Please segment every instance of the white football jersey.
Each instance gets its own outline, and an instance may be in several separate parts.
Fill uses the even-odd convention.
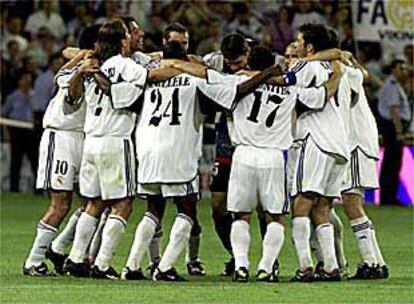
[[[140,184],[159,183],[184,183],[192,180],[198,175],[198,161],[200,154],[200,127],[205,115],[214,108],[216,104],[230,110],[234,105],[237,90],[235,86],[231,87],[221,84],[209,85],[206,80],[194,77],[187,74],[182,74],[165,81],[149,84],[145,90],[143,106],[139,118],[136,134],[138,164],[138,180]],[[209,75],[218,72],[208,71]]]
[[[349,144],[347,128],[346,113],[349,112],[349,105],[340,103],[338,98],[332,97],[323,108],[317,111],[313,111],[302,106],[303,101],[298,99],[296,110],[297,116],[295,140],[301,140],[310,135],[322,151],[336,155],[346,160],[349,160]],[[328,62],[315,61],[307,62],[299,61],[291,70],[296,73],[297,81],[296,86],[304,88],[315,86],[320,86],[329,79],[332,70]]]
[[[137,51],[131,55],[131,57],[136,63],[141,65],[145,67],[152,61],[152,58],[148,55],[142,52],[138,51]]]
[[[379,146],[377,125],[373,114],[368,103],[363,85],[363,73],[358,69],[353,69],[352,73],[349,73],[349,80],[351,87],[350,126],[350,142],[351,152],[357,148],[359,148],[369,157],[379,159]]]
[[[111,97],[104,94],[99,88],[92,78],[85,80],[85,91],[84,96],[86,104],[86,109],[85,132],[86,136],[92,136],[99,137],[103,136],[126,137],[130,137],[135,126],[136,118],[136,114],[124,109],[134,104],[141,95],[145,87],[148,71],[129,58],[118,55],[110,58],[104,62],[100,69],[111,81]]]
[[[43,128],[49,128],[58,130],[73,131],[77,131],[82,132],[84,127],[85,119],[85,114],[86,108],[84,103],[80,102],[77,107],[76,111],[65,114],[65,99],[68,98],[68,93],[69,81],[77,70],[76,69],[67,69],[59,71],[55,77],[56,86],[56,90],[54,95],[51,99],[45,112],[43,119]]]

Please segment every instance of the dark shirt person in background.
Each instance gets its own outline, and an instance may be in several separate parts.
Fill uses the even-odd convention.
[[[20,171],[22,163],[23,157],[25,154],[28,156],[34,177],[37,171],[38,147],[36,144],[34,130],[14,127],[10,127],[6,129],[7,134],[6,137],[10,139],[11,149],[10,182],[10,192],[19,192]],[[2,113],[3,116],[11,119],[29,123],[33,122],[32,106],[31,102],[32,88],[32,77],[30,72],[22,68],[16,72],[17,85],[17,89],[7,96]]]
[[[377,94],[378,100],[378,110],[380,117],[380,132],[383,136],[384,154],[383,162],[380,175],[380,182],[381,192],[380,194],[381,204],[388,205],[397,205],[401,204],[398,200],[397,195],[399,180],[399,173],[402,165],[403,143],[405,134],[408,130],[409,125],[411,118],[411,108],[403,84],[408,75],[407,64],[402,60],[394,60],[391,64],[391,75],[387,78]]]

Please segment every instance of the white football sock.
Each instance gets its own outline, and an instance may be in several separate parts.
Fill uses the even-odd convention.
[[[200,244],[201,234],[200,235],[194,236],[190,236],[190,237],[187,249],[186,260],[187,263],[196,261],[198,260]]]
[[[75,233],[76,226],[80,216],[83,211],[83,209],[82,208],[78,208],[71,216],[63,230],[60,233],[53,241],[51,245],[52,250],[57,253],[64,255],[66,247],[73,241]]]
[[[96,258],[95,265],[102,271],[106,271],[109,267],[113,256],[120,242],[122,237],[125,233],[126,228],[127,224],[126,220],[122,217],[117,215],[111,214],[108,218],[103,230],[102,235],[102,242],[98,254]]]
[[[25,268],[29,268],[32,266],[39,266],[44,260],[47,249],[52,241],[55,237],[57,233],[57,228],[47,224],[40,220],[37,226],[37,233],[32,247],[28,257],[25,263]]]
[[[310,237],[310,219],[307,217],[295,217],[292,221],[292,237],[296,251],[299,261],[299,266],[301,270],[305,269],[309,267],[313,267],[313,263],[311,258],[310,243],[309,245]]]
[[[161,272],[164,272],[170,269],[175,263],[189,241],[191,229],[194,222],[187,216],[185,214],[179,213],[177,216],[171,229],[169,242],[162,257],[158,267]]]
[[[102,241],[102,233],[111,210],[110,208],[107,208],[102,214],[97,228],[95,232],[89,247],[89,257],[90,261],[94,261],[99,251]]]
[[[264,269],[268,274],[272,272],[273,265],[279,254],[284,242],[284,226],[276,222],[272,222],[267,225],[267,229],[263,241],[262,258],[258,265],[258,269]]]
[[[356,219],[350,221],[351,227],[354,233],[358,245],[359,251],[364,262],[370,266],[378,264],[375,257],[375,253],[373,247],[373,243],[371,231],[371,225],[369,221],[368,217],[364,216],[363,217]]]
[[[324,269],[328,272],[338,268],[338,265],[335,252],[334,235],[334,229],[331,223],[327,223],[316,226],[316,233],[323,253],[324,263]]]
[[[334,209],[335,208],[331,208],[329,215],[329,222],[333,225],[334,231],[334,240],[336,256],[339,267],[342,268],[346,267],[347,263],[344,250],[343,241],[343,225],[341,220],[336,213]]]
[[[126,265],[129,269],[134,271],[140,269],[140,264],[144,255],[147,250],[149,245],[153,238],[157,227],[159,222],[158,218],[154,215],[148,212],[146,212],[136,229],[134,240]]]
[[[312,225],[310,225],[311,232],[310,237],[310,245],[312,253],[314,254],[317,260],[317,262],[323,262],[323,256],[321,248],[318,240],[316,234],[315,227]]]
[[[76,228],[75,235],[72,248],[69,255],[69,259],[75,263],[83,263],[86,252],[95,231],[98,223],[98,219],[90,215],[85,212],[83,212],[79,218]]]
[[[249,270],[249,262],[248,257],[250,242],[249,224],[243,220],[237,220],[232,222],[230,237],[231,243],[235,260],[235,269],[237,270],[243,267]]]
[[[161,238],[158,234],[156,231],[149,245],[148,250],[149,260],[151,264],[158,263],[160,263],[159,262],[161,258],[160,248],[161,246]]]
[[[372,221],[370,221],[371,226],[371,235],[373,246],[373,248],[377,262],[380,265],[378,266],[382,266],[386,265],[382,254],[377,241],[375,229],[373,225]]]

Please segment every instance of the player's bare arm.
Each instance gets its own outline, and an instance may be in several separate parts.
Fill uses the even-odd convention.
[[[93,74],[99,71],[99,65],[97,60],[90,58],[91,59],[86,59],[75,73],[69,82],[69,88],[68,93],[69,97],[67,101],[69,103],[74,103],[81,98],[83,91],[83,82],[84,76]]]
[[[268,68],[259,73],[248,80],[238,85],[236,99],[238,100],[246,96],[251,93],[261,84],[268,81],[269,79],[273,77],[282,76],[283,72],[281,67],[277,65]]]
[[[198,63],[190,62],[185,61],[176,59],[167,59],[162,61],[160,66],[174,68],[179,70],[184,73],[186,73],[196,77],[202,78],[206,78],[206,73],[207,67],[204,65]]]
[[[343,73],[341,66],[339,61],[333,61],[332,64],[333,73],[330,77],[328,81],[324,83],[324,87],[325,86],[327,90],[327,94],[329,98],[335,95],[337,91],[341,77]]]
[[[159,67],[161,68],[157,68],[149,70],[148,76],[148,80],[151,82],[155,82],[165,80],[176,76],[183,73],[183,72],[178,69],[171,67]]]

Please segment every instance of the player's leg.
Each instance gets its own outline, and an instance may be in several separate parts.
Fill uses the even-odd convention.
[[[23,270],[25,274],[34,275],[42,275],[41,271],[35,270],[41,266],[45,273],[46,266],[43,267],[43,261],[46,256],[47,251],[57,234],[58,228],[69,210],[71,206],[73,189],[76,172],[78,167],[74,155],[76,151],[72,146],[78,144],[82,144],[79,139],[77,134],[71,135],[64,132],[57,132],[46,129],[42,137],[40,148],[39,163],[40,165],[37,173],[36,188],[48,190],[50,203],[48,208],[39,223],[37,229],[37,234],[32,248]],[[49,256],[52,260],[58,273],[62,273],[63,262],[65,257],[61,255],[49,253]]]
[[[247,282],[249,278],[249,264],[248,255],[250,243],[250,234],[249,230],[251,214],[257,207],[258,182],[257,177],[256,168],[238,161],[243,160],[249,151],[244,151],[238,147],[234,153],[232,166],[230,175],[228,192],[227,211],[234,213],[234,220],[232,226],[230,237],[235,261],[235,270],[233,274],[233,281],[240,282]]]
[[[96,199],[89,199],[84,212],[80,216],[76,227],[74,239],[72,247],[68,257],[65,263],[64,270],[65,273],[76,277],[89,277],[89,266],[85,262],[88,247],[98,226],[99,219],[106,206],[107,205],[98,198]]]
[[[197,218],[194,223],[190,234],[190,238],[187,250],[186,259],[186,264],[188,275],[203,276],[206,274],[203,264],[199,258],[199,252],[200,248],[201,236],[202,229]]]
[[[285,162],[283,152],[278,150],[274,151],[268,151],[264,150],[261,156],[264,159],[268,159],[267,168],[257,168],[259,202],[267,225],[265,231],[262,244],[262,257],[259,263],[256,278],[257,281],[268,282],[278,282],[278,270],[274,267],[284,242],[284,214],[289,213],[289,201],[287,193]],[[270,152],[271,154],[267,155]]]
[[[196,221],[196,210],[197,194],[190,194],[182,197],[175,197],[174,200],[177,206],[178,213],[171,229],[169,242],[166,248],[156,271],[153,276],[153,280],[174,281],[181,281],[186,280],[177,273],[173,266],[178,258],[187,245],[190,238],[191,231],[194,221]]]
[[[344,234],[342,221],[336,213],[333,205],[329,213],[329,221],[333,226],[334,230],[334,234],[335,250],[340,273],[342,278],[347,278],[349,274],[348,265],[345,254],[344,245],[343,246],[344,240]]]
[[[72,192],[66,191],[59,192],[49,191],[50,201],[49,207],[37,226],[37,233],[32,247],[23,269],[35,268],[42,264],[45,258],[46,252],[54,238],[56,237],[59,225],[63,220],[70,208],[72,197]],[[61,267],[58,267],[57,272],[62,273]]]
[[[371,279],[382,278],[382,271],[378,266],[380,260],[383,264],[379,266],[384,266],[385,264],[380,251],[379,252],[379,259],[376,259],[378,255],[375,246],[376,240],[374,240],[375,235],[371,231],[372,224],[365,212],[363,206],[363,199],[364,191],[360,189],[352,189],[343,193],[342,199],[345,212],[350,221],[351,227],[356,238],[358,247],[363,263],[358,266],[357,272],[353,278],[358,279]]]
[[[166,201],[160,194],[155,195],[153,191],[152,194],[147,196],[147,210],[137,227],[135,233],[134,241],[132,245],[126,265],[122,273],[121,279],[132,280],[138,280],[145,279],[141,266],[141,262],[151,243],[161,222],[165,207]],[[143,188],[140,184],[139,187],[138,192],[143,194]]]
[[[103,230],[107,221],[108,217],[111,212],[111,207],[106,207],[100,218],[98,226],[95,232],[91,242],[89,246],[88,253],[88,264],[93,265],[102,243],[102,236]]]
[[[222,273],[225,276],[231,276],[234,270],[234,261],[230,238],[231,226],[233,221],[232,214],[228,212],[226,207],[227,203],[227,198],[228,184],[230,172],[230,166],[219,162],[216,162],[213,169],[211,190],[212,212],[215,230],[223,246],[231,257],[229,261],[225,263],[225,267]]]
[[[163,203],[154,204],[154,208],[157,208],[156,211],[157,216],[159,220],[159,224],[156,229],[155,233],[149,245],[148,251],[150,264],[148,268],[151,276],[155,270],[159,263],[161,259],[161,239],[163,235],[163,231],[161,223],[161,218],[162,220],[165,210],[166,205],[166,201],[167,200],[163,199]]]
[[[247,282],[249,278],[249,261],[248,256],[250,244],[251,239],[249,229],[250,225],[251,213],[245,212],[238,212],[234,214],[235,221],[233,222],[230,236],[235,260],[235,270],[233,276],[233,281],[240,282]]]
[[[320,197],[312,209],[311,217],[312,221],[315,226],[316,235],[322,251],[323,259],[323,272],[317,274],[318,276],[323,277],[327,274],[332,277],[335,277],[335,281],[340,279],[337,259],[336,258],[335,248],[334,233],[334,229],[333,225],[329,221],[329,214],[331,206],[333,199],[325,197]]]
[[[107,202],[113,207],[102,232],[102,241],[94,265],[91,270],[91,275],[93,278],[106,279],[117,279],[119,276],[115,270],[110,265],[112,259],[126,230],[127,221],[133,209],[132,204],[133,200],[132,196],[127,198],[114,200]]]

